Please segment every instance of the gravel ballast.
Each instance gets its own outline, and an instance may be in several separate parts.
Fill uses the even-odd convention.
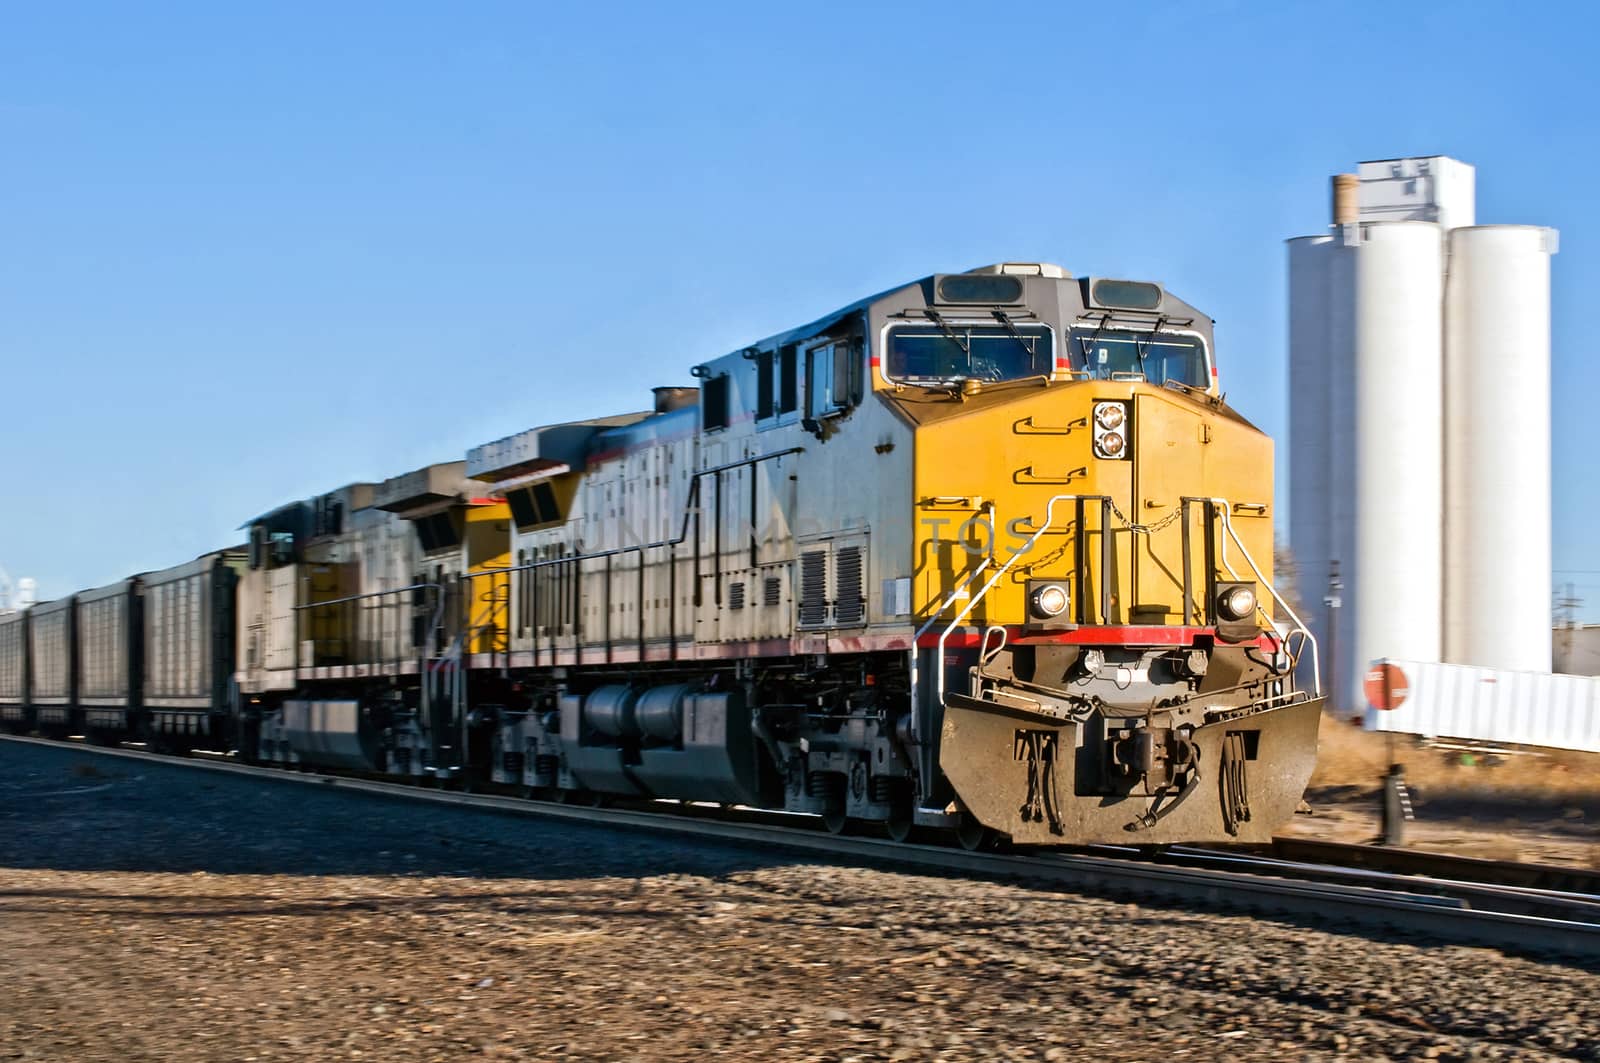
[[[1032,886],[824,865],[777,853],[413,803],[0,742],[0,1059],[126,1060],[451,1059],[457,1058],[698,1060],[1483,1058],[1600,1060],[1600,972],[1475,949],[1427,946],[1267,921],[1085,897]]]

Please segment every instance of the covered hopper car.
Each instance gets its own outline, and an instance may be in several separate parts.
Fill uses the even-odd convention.
[[[475,448],[458,460],[288,503],[249,522],[246,546],[0,621],[0,726],[136,735],[170,744],[233,748],[248,760],[512,787],[554,799],[669,798],[814,812],[834,830],[872,822],[903,838],[916,826],[950,829],[966,844],[1265,840],[1296,809],[1314,761],[1321,698],[1294,678],[1316,674],[1315,644],[1273,587],[1273,444],[1224,401],[1218,387],[1211,320],[1156,284],[1075,276],[1032,262],[922,278],[692,367],[696,386],[659,388],[648,410],[540,427]],[[127,630],[91,626],[91,609],[124,600]]]

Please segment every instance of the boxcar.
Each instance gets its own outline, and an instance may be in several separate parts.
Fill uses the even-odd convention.
[[[62,737],[74,730],[79,722],[76,713],[76,666],[77,650],[74,619],[77,596],[68,597],[35,605],[28,613],[29,700],[37,727],[43,734]]]
[[[0,728],[23,734],[32,729],[33,723],[28,696],[28,649],[27,640],[28,614],[23,612],[0,615]]]
[[[191,562],[143,576],[142,629],[142,705],[145,715],[147,740],[158,746],[228,748],[231,740],[232,683],[236,648],[235,604],[239,572],[245,568],[247,555],[242,548],[209,553]]]
[[[136,576],[76,596],[77,677],[76,703],[86,732],[91,738],[110,740],[139,733],[141,720],[143,647],[141,634],[143,585],[141,577]]]

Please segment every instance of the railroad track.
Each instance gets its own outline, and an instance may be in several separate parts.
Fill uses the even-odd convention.
[[[1439,878],[1559,891],[1593,896],[1600,895],[1600,871],[1546,864],[1491,860],[1395,847],[1332,842],[1310,839],[1279,837],[1274,840],[1270,855],[1288,861],[1334,864]]]
[[[1174,848],[1152,856],[1129,849],[970,852],[952,847],[826,833],[804,816],[766,813],[749,816],[683,815],[676,805],[594,808],[352,777],[245,765],[221,756],[178,758],[136,750],[69,743],[81,753],[406,799],[621,828],[642,829],[906,869],[1026,880],[1104,896],[1206,907],[1281,918],[1325,929],[1353,926],[1417,936],[1421,939],[1487,946],[1540,956],[1600,960],[1600,898],[1590,894],[1516,884],[1480,882],[1202,849]],[[62,742],[2,735],[0,740],[60,748]]]

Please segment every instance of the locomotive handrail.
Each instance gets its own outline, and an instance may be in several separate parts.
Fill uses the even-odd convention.
[[[423,591],[435,591],[435,605],[429,621],[429,634],[436,630],[443,621],[446,598],[444,585],[434,582],[421,582],[408,586],[364,593],[292,606],[291,611],[298,614],[303,611],[348,605],[366,600]],[[375,657],[370,663],[379,664],[389,660],[400,660],[411,655],[403,654],[395,658]],[[354,634],[359,635],[360,622],[353,624]],[[425,651],[419,651],[416,655],[419,659],[426,656]],[[314,660],[304,664],[308,667],[316,667]],[[313,643],[326,640],[311,639]],[[297,654],[296,668],[300,667]]]
[[[669,546],[682,545],[686,540],[690,521],[697,513],[699,480],[705,476],[732,470],[804,451],[804,447],[794,447],[750,457],[693,472],[690,493],[686,500],[680,532],[676,537],[642,544],[635,544],[582,554],[574,554],[511,566],[483,569],[465,574],[467,580],[500,574],[532,570],[549,566],[617,556],[628,553]]]
[[[1319,650],[1316,639],[1288,602],[1281,596],[1264,576],[1232,525],[1229,504],[1225,499],[1213,498],[1205,500],[1216,506],[1224,531],[1237,547],[1257,579],[1294,622],[1295,628],[1283,636],[1285,649],[1290,653],[1291,669],[1298,660],[1298,655],[1288,650],[1289,641],[1296,633],[1300,634],[1310,649],[1313,673],[1313,688],[1315,695],[1320,697],[1322,693],[1320,674]],[[1227,557],[1227,539],[1223,539],[1219,555],[1220,561],[1232,577],[1238,577]],[[1257,607],[1273,627],[1272,618],[1262,610],[1258,599]]]
[[[675,547],[688,540],[691,520],[696,528],[693,576],[695,605],[701,604],[699,522],[702,511],[700,505],[700,485],[703,477],[718,476],[718,508],[721,504],[720,477],[723,472],[746,467],[753,468],[760,463],[803,452],[806,448],[797,446],[751,456],[691,472],[689,491],[685,499],[680,531],[675,537],[642,544],[633,544],[587,553],[581,553],[466,573],[465,578],[469,586],[473,579],[517,572],[530,572],[558,565],[576,565],[580,577],[582,561],[607,559],[606,601],[604,642],[609,662],[612,642],[610,631],[610,558],[632,553],[639,553],[639,594],[643,598],[644,551]],[[677,594],[675,586],[669,584],[669,627],[676,656],[676,628],[675,617]],[[718,599],[720,603],[721,558],[719,522],[717,526],[719,546],[715,556]],[[638,609],[638,640],[642,652],[645,641],[643,609]],[[752,520],[751,551],[753,566],[757,547]],[[674,563],[668,566],[669,579],[675,579],[678,566]],[[575,619],[575,637],[581,650],[581,632]],[[752,490],[752,519],[755,508],[755,492]]]
[[[365,593],[293,606],[292,610],[296,611],[338,605],[365,599],[426,589],[442,590],[442,586],[436,583],[426,582],[403,587]]]
[[[947,641],[950,635],[1022,555],[1030,551],[1035,543],[1053,523],[1054,510],[1058,501],[1105,500],[1108,496],[1083,496],[1072,494],[1060,494],[1049,499],[1043,519],[1039,526],[1027,540],[1013,551],[1009,559],[990,577],[938,637],[939,665],[937,676],[936,692],[940,705],[944,703],[946,670],[943,666]]]
[[[1231,539],[1260,583],[1275,601],[1281,602],[1295,627],[1281,637],[1293,665],[1300,657],[1290,647],[1296,633],[1302,637],[1302,645],[1310,647],[1315,695],[1321,696],[1320,663],[1316,639],[1298,615],[1266,578],[1231,522],[1232,503],[1222,498],[1185,498],[1181,511],[1184,524],[1184,573],[1185,623],[1190,619],[1190,586],[1187,507],[1190,502],[1203,502],[1218,516],[1225,535],[1215,558],[1235,580],[1237,574],[1227,556],[1227,540]],[[945,693],[944,651],[949,637],[1023,554],[1028,553],[1054,522],[1055,507],[1062,502],[1100,501],[1104,505],[1110,501],[1109,496],[1062,494],[1049,498],[1043,520],[1033,532],[989,578],[941,632],[938,644],[940,666],[936,686],[938,701],[943,704]],[[919,638],[973,576],[987,568],[987,562],[979,567],[945,600],[940,609],[918,633]],[[915,652],[913,658],[913,698],[916,693]],[[1258,603],[1258,608],[1275,631],[1276,626]],[[1102,589],[1108,587],[1109,575],[1102,571]],[[1102,527],[1102,536],[1109,541],[1110,528]],[[1130,530],[1149,532],[1144,528],[1129,524]],[[1083,530],[1081,526],[1078,550],[1081,556]],[[1082,590],[1080,585],[1079,596],[1082,608]],[[1213,561],[1208,557],[1208,570]]]
[[[990,499],[982,507],[987,513],[990,553],[962,579],[941,602],[915,634],[913,638],[909,673],[910,697],[913,719],[917,713],[920,684],[920,640],[942,615],[957,599],[960,594],[973,580],[994,563],[993,546],[997,539],[994,521],[995,504]],[[942,675],[942,653],[940,670]]]

